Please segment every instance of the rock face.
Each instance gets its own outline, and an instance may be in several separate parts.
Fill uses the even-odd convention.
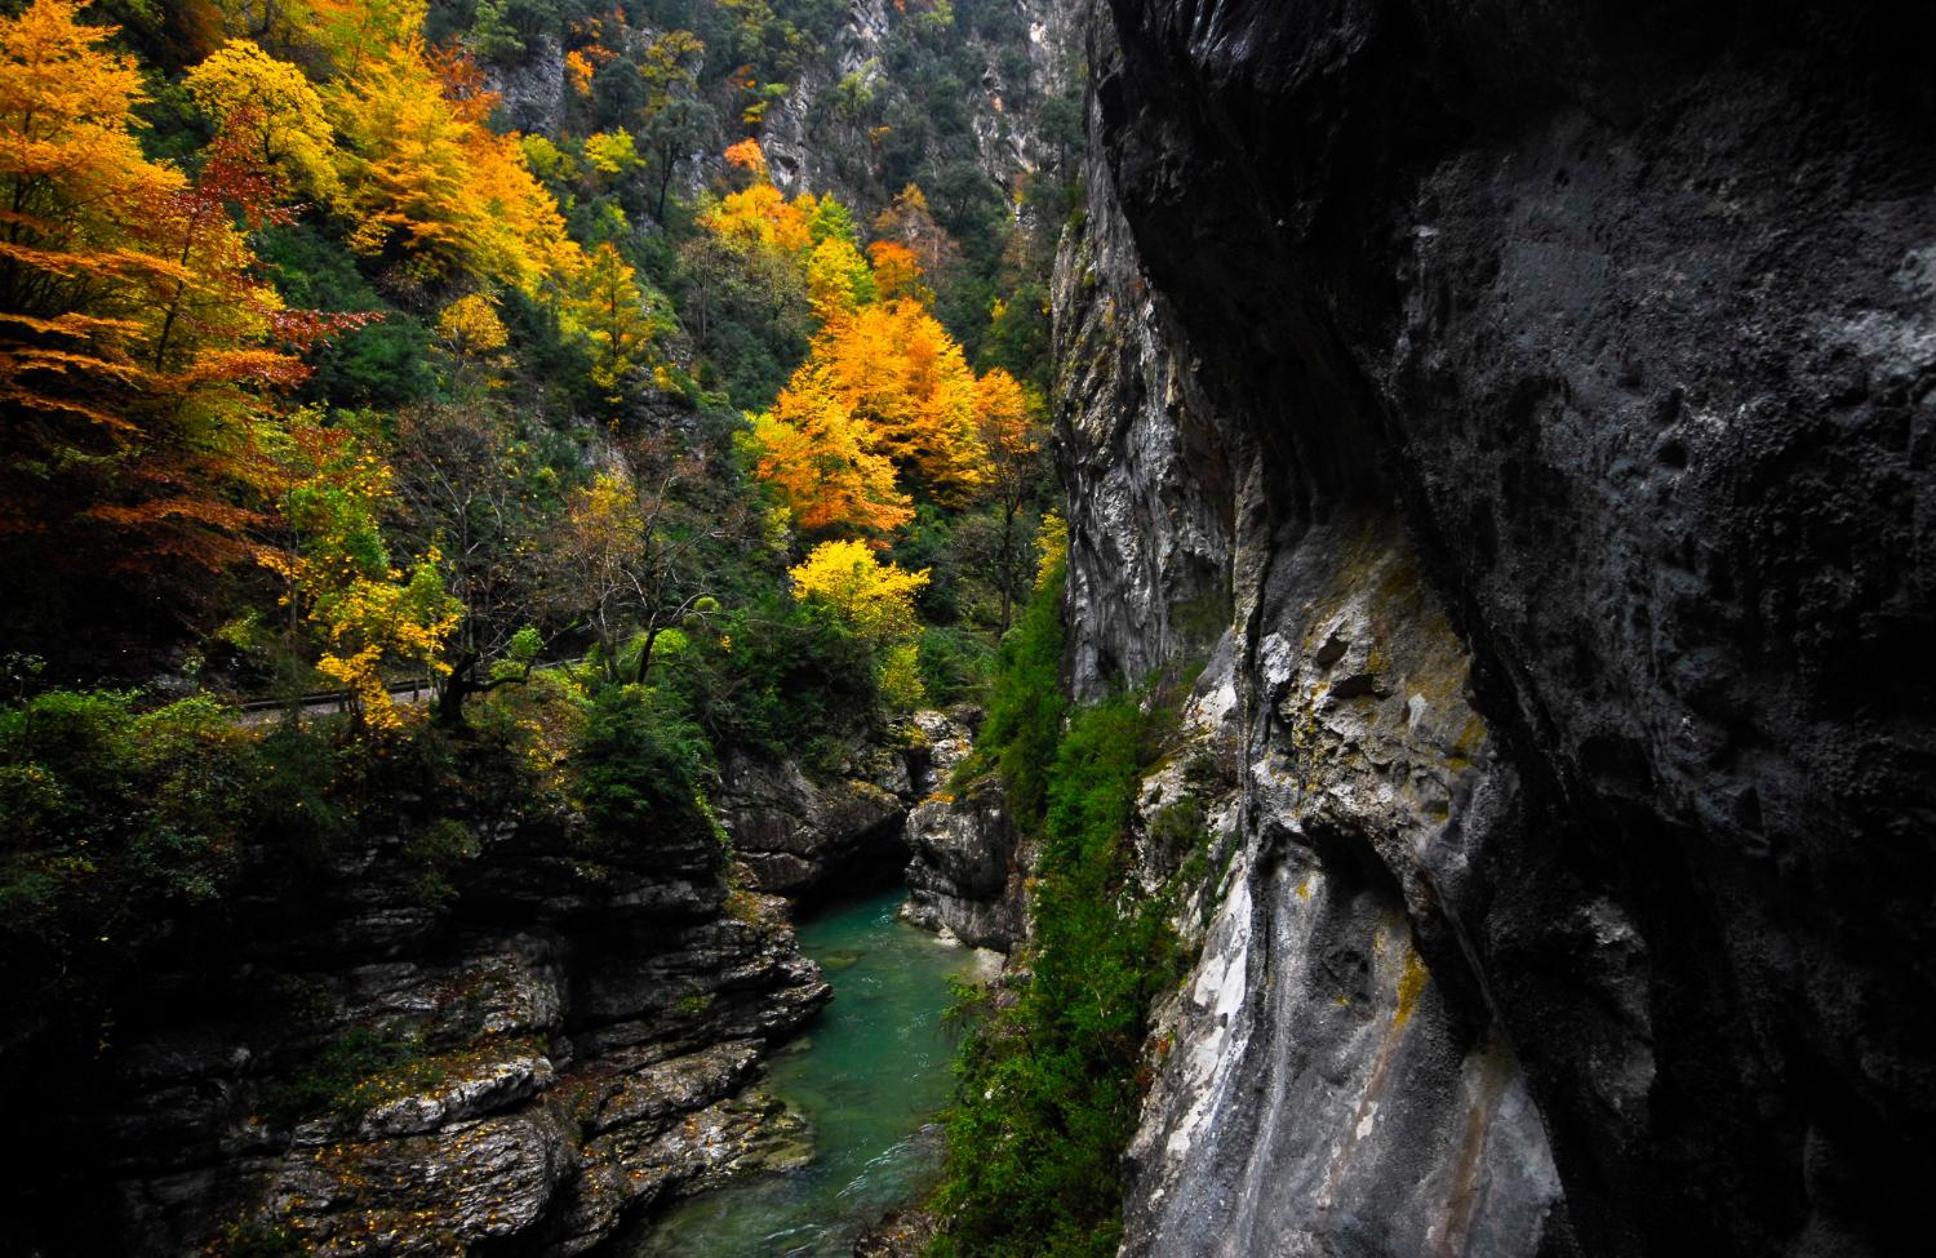
[[[1092,35],[1090,211],[1057,276],[1063,468],[1070,490],[1072,677],[1083,693],[1199,650],[1228,625],[1199,703],[1240,767],[1202,961],[1187,993],[1162,1013],[1128,1207],[1128,1253],[1907,1253],[1917,1191],[1936,1164],[1936,1034],[1929,972],[1936,697],[1931,383],[1936,371],[1936,99],[1912,52],[1935,34],[1929,14],[1887,4],[1732,6],[1115,0]]]
[[[883,203],[901,190],[886,183],[871,142],[836,103],[843,91],[872,99],[880,94],[925,108],[936,107],[924,95],[933,85],[896,75],[895,26],[920,20],[923,14],[887,0],[852,0],[823,53],[799,66],[784,98],[768,118],[761,135],[776,183],[789,193],[804,189],[833,190],[857,206]],[[1080,44],[1074,27],[1079,8],[1059,0],[989,0],[978,8],[1007,11],[1004,27],[1021,33],[1021,45],[986,39],[964,15],[951,16],[946,39],[967,42],[981,68],[976,79],[954,85],[961,95],[945,107],[964,110],[974,145],[972,160],[980,175],[1004,191],[1019,177],[1060,156],[1038,117],[1043,101],[1074,88],[1070,52]]]
[[[647,835],[616,845],[583,845],[541,815],[491,828],[470,858],[448,872],[449,895],[425,897],[381,836],[349,845],[310,890],[310,902],[274,936],[237,944],[234,958],[152,975],[153,1005],[118,1029],[101,1087],[58,1137],[86,1159],[41,1198],[78,1215],[57,1228],[93,1238],[65,1250],[161,1255],[262,1246],[317,1253],[444,1253],[508,1246],[519,1252],[572,1254],[595,1245],[661,1197],[706,1187],[741,1169],[799,1164],[809,1152],[802,1122],[756,1088],[767,1046],[805,1023],[830,994],[815,965],[797,953],[784,900],[728,889],[714,841]]]
[[[924,929],[950,933],[968,945],[1007,951],[1024,936],[1025,923],[1023,886],[1026,862],[1018,853],[1018,838],[1010,822],[1000,784],[991,778],[978,782],[961,797],[934,799],[917,807],[908,819],[907,836],[912,855],[906,874],[910,895],[901,916]]]
[[[795,761],[777,761],[742,750],[728,755],[719,810],[736,858],[749,870],[756,886],[770,893],[809,897],[845,889],[854,874],[864,879],[898,868],[906,853],[908,810],[930,795],[964,755],[971,741],[972,711],[953,714],[927,710],[897,721],[882,740],[863,746],[825,781],[814,782]]]

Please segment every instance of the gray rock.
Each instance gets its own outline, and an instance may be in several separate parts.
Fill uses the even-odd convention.
[[[1132,0],[1097,8],[1086,226],[1066,247],[1057,278],[1061,462],[1070,488],[1072,675],[1084,695],[1200,648],[1192,623],[1229,628],[1241,779],[1236,851],[1191,988],[1162,1013],[1128,1207],[1127,1253],[1911,1253],[1916,1188],[1936,1165],[1936,1031],[1928,972],[1936,743],[1930,503],[1930,223],[1936,220],[1936,100],[1909,52],[1934,35],[1928,13],[1882,4],[1774,5],[1749,28],[1702,6],[1219,3]]]
[[[959,799],[940,798],[921,804],[910,814],[907,830],[912,855],[906,875],[911,896],[901,912],[907,920],[926,929],[949,932],[971,946],[1008,950],[1021,939],[1024,928],[1024,862],[1018,859],[1018,838],[1009,820],[999,783],[990,778],[975,784]]]

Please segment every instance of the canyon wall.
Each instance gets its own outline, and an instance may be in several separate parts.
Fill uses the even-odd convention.
[[[1936,371],[1936,91],[1916,60],[1933,20],[1912,6],[1417,3],[1118,0],[1094,14],[1087,215],[1066,244],[1057,281],[1061,458],[1070,501],[1072,680],[1087,695],[1218,642],[1191,713],[1195,734],[1228,749],[1238,768],[1219,815],[1232,843],[1191,985],[1161,1013],[1127,1211],[1127,1253],[1898,1253],[1932,1163],[1931,820],[1936,817],[1931,388]]]

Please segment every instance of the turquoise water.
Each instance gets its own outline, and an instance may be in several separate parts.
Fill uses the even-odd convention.
[[[637,1258],[756,1258],[849,1254],[855,1238],[890,1208],[903,1204],[931,1181],[939,1156],[938,1133],[928,1125],[948,1098],[955,1036],[942,1026],[950,975],[967,975],[974,955],[896,919],[906,892],[899,889],[828,910],[798,928],[800,947],[822,965],[835,997],[801,1039],[773,1060],[769,1090],[805,1115],[814,1128],[815,1160],[803,1169],[743,1181],[675,1206],[655,1223],[636,1252]]]

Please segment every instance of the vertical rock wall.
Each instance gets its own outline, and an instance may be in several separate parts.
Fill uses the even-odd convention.
[[[1092,49],[1090,214],[1058,277],[1062,436],[1071,507],[1073,679],[1085,693],[1199,646],[1205,593],[1222,595],[1231,733],[1243,768],[1231,825],[1237,845],[1197,974],[1151,1044],[1161,1063],[1135,1150],[1129,1253],[1910,1253],[1916,1187],[1931,1171],[1936,1037],[1927,967],[1936,811],[1936,698],[1931,385],[1936,382],[1936,99],[1913,58],[1932,21],[1914,6],[1288,3],[1120,0],[1099,11]]]

